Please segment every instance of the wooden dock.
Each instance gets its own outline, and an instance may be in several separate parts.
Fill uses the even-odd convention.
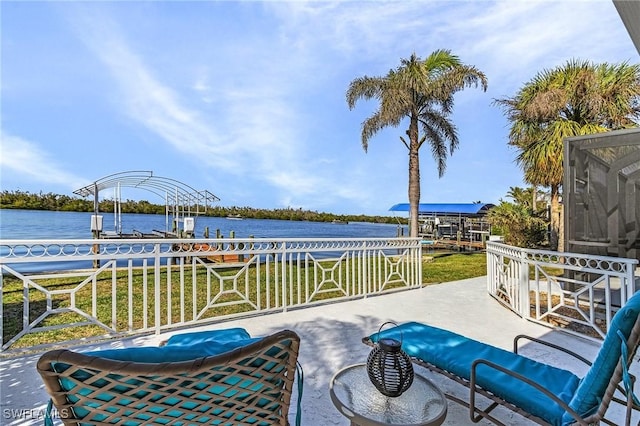
[[[197,243],[193,244],[187,244],[188,248],[183,244],[182,250],[187,250],[193,252],[193,256],[205,259],[209,262],[213,263],[236,264],[242,264],[247,262],[247,257],[242,254],[231,253],[227,254],[221,253],[219,249],[214,245],[203,243]]]
[[[423,248],[437,250],[467,251],[481,251],[485,249],[485,243],[481,241],[458,240],[454,239],[438,239],[436,240],[422,240]]]

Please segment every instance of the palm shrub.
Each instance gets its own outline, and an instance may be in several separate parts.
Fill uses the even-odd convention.
[[[499,204],[490,210],[487,216],[488,220],[491,224],[494,232],[504,236],[505,243],[519,247],[532,248],[538,248],[545,244],[547,235],[547,231],[549,223],[546,217],[546,208],[540,209],[535,208],[532,200],[534,191],[532,187],[526,190],[511,187],[508,196],[515,200],[512,202],[501,200]]]
[[[528,82],[512,97],[495,100],[495,104],[502,107],[511,125],[508,143],[518,150],[517,162],[523,169],[525,182],[550,189],[551,222],[550,249],[563,251],[561,210],[560,203],[564,173],[563,144],[564,138],[626,128],[637,127],[640,116],[640,66],[626,63],[616,64],[603,63],[598,64],[587,61],[574,59],[561,66],[541,71]]]

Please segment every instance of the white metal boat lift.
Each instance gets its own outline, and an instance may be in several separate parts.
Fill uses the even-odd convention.
[[[122,213],[121,209],[122,197],[121,187],[128,187],[142,189],[153,193],[165,200],[165,231],[154,230],[152,235],[156,238],[160,236],[173,237],[187,236],[193,233],[195,225],[195,219],[198,215],[206,213],[219,198],[207,190],[199,191],[184,183],[174,179],[158,176],[154,176],[152,171],[125,171],[105,176],[86,186],[74,191],[74,194],[84,197],[94,196],[94,215],[92,216],[91,229],[95,237],[105,236],[112,237],[122,237]],[[103,232],[102,225],[102,218],[99,214],[99,192],[109,188],[114,188],[114,232]]]

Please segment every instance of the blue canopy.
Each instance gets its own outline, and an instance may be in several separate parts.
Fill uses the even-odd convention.
[[[482,203],[419,203],[419,215],[485,215],[488,211],[490,209],[495,206],[494,204]],[[391,207],[389,211],[402,212],[409,212],[409,203],[400,203]]]

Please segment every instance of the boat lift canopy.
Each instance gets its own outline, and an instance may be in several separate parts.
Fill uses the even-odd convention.
[[[476,216],[483,216],[494,206],[496,205],[488,203],[419,203],[419,215],[432,216],[459,216],[459,215],[471,217]],[[396,212],[409,212],[410,204],[408,203],[400,203],[392,206],[389,210]]]
[[[185,217],[191,217],[206,213],[213,203],[221,200],[216,196],[207,190],[199,191],[184,183],[174,179],[158,176],[154,176],[152,171],[127,171],[106,176],[86,186],[74,191],[74,194],[84,197],[94,196],[94,215],[99,214],[99,192],[105,189],[114,188],[116,204],[121,204],[121,187],[128,187],[142,189],[155,194],[162,198],[166,204],[167,223],[168,216],[172,214],[174,223],[183,222]],[[115,215],[120,216],[121,212],[116,208]]]

